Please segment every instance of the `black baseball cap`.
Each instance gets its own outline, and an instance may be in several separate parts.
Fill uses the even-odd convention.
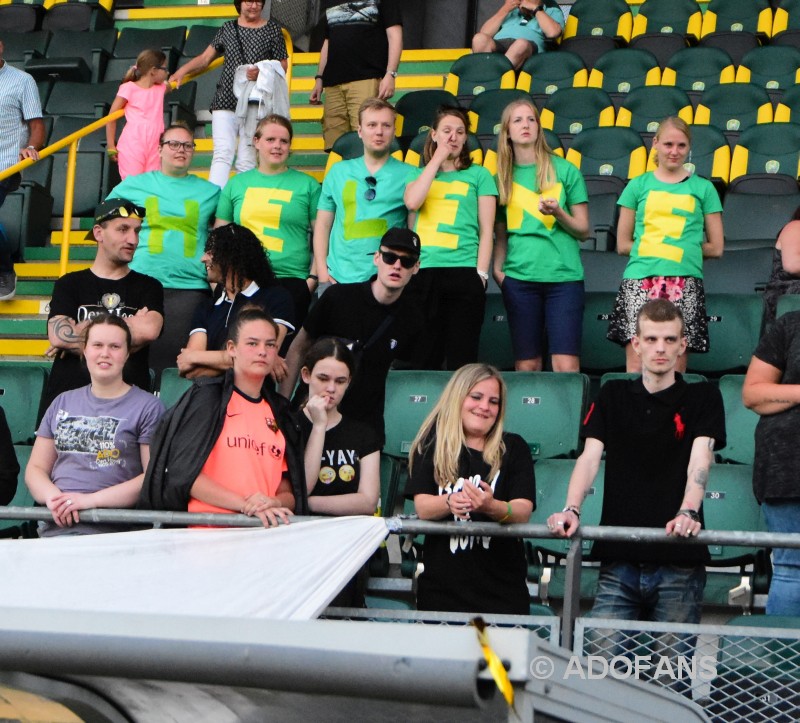
[[[418,234],[408,228],[396,227],[388,230],[380,240],[380,246],[397,250],[401,250],[418,257],[420,253],[421,240]]]
[[[109,198],[99,204],[95,210],[93,226],[86,235],[86,239],[90,240],[94,240],[93,229],[94,226],[116,218],[123,218],[136,217],[140,219],[144,219],[146,215],[146,209],[126,199],[118,198]]]

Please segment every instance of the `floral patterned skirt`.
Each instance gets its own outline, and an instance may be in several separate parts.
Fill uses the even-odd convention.
[[[649,300],[663,298],[670,300],[681,310],[684,320],[689,351],[703,353],[709,351],[708,322],[707,318],[703,280],[693,277],[669,277],[658,276],[641,279],[623,279],[615,301],[614,308],[610,318],[607,338],[623,346],[628,343],[635,333],[637,315],[642,306]]]

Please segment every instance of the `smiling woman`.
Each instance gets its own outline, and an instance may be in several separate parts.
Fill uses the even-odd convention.
[[[40,523],[39,535],[85,534],[126,530],[123,526],[104,526],[80,522],[80,510],[102,507],[132,507],[138,498],[149,455],[149,443],[164,410],[160,401],[150,394],[123,381],[123,369],[130,352],[131,334],[125,321],[116,316],[102,314],[94,317],[86,326],[82,350],[91,380],[91,385],[60,394],[49,407],[40,425],[25,476],[26,482],[36,502],[48,506],[54,522]]]
[[[412,499],[419,518],[428,520],[493,521],[505,524],[527,522],[535,505],[535,484],[533,464],[528,446],[520,436],[502,431],[506,397],[505,383],[497,370],[488,365],[473,364],[462,367],[454,374],[413,442],[409,456],[409,479],[405,491],[406,497]],[[450,537],[427,535],[423,548],[424,570],[418,580],[417,607],[422,610],[523,614],[529,613],[529,596],[526,583],[527,566],[522,540],[514,538],[472,537],[467,523],[459,534]]]

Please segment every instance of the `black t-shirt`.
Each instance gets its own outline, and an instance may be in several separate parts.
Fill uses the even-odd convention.
[[[244,291],[237,294],[231,303],[220,284],[217,288],[216,299],[203,302],[196,309],[192,323],[192,331],[204,331],[207,336],[207,350],[221,350],[225,348],[229,326],[233,323],[243,305],[254,305],[262,308],[277,323],[288,328],[289,335],[295,331],[294,305],[290,293],[284,288],[278,285],[262,288],[253,282]]]
[[[16,493],[20,468],[16,455],[10,431],[3,408],[0,406],[0,504],[5,505],[10,504]]]
[[[66,274],[55,282],[48,319],[58,316],[66,316],[80,323],[104,312],[125,318],[135,315],[138,310],[145,307],[149,310],[164,314],[164,297],[162,284],[154,278],[132,270],[122,279],[105,279],[97,276],[89,269]],[[57,356],[52,367],[45,396],[46,408],[59,393],[89,384],[91,380],[85,365],[77,354],[63,353]],[[130,355],[124,370],[124,380],[146,390],[150,389],[149,362],[149,347],[145,346]]]
[[[756,428],[753,485],[755,495],[759,502],[800,499],[800,445],[797,440],[800,427],[800,405],[796,405],[783,412],[761,416]],[[780,384],[800,384],[800,312],[796,311],[783,315],[770,327],[759,343],[754,353],[755,357],[781,371]]]
[[[676,383],[666,389],[651,395],[645,388],[640,378],[629,380],[612,380],[602,386],[597,400],[584,421],[581,436],[600,440],[605,446],[605,476],[601,525],[663,528],[675,516],[683,500],[692,445],[695,438],[705,436],[715,439],[715,450],[725,446],[724,408],[719,390],[709,383],[688,384],[676,373]],[[709,560],[707,547],[652,544],[643,545],[600,540],[594,544],[593,556],[604,561],[626,560],[639,562],[700,564]]]
[[[328,87],[360,80],[383,78],[388,66],[388,42],[386,28],[403,24],[399,0],[358,0],[354,2],[343,2],[339,0],[326,0],[322,20],[325,36],[328,40],[328,58],[323,73],[323,86]]]
[[[424,572],[419,576],[417,605],[419,610],[430,610],[508,614],[529,614],[529,595],[526,582],[527,568],[523,541],[517,538],[473,536],[466,534],[470,522],[464,522],[464,536],[427,535],[423,547]],[[534,468],[529,448],[523,439],[516,434],[506,433],[504,439],[506,450],[494,487],[494,497],[499,500],[527,499],[535,503],[536,498]],[[416,455],[413,464],[413,473],[406,484],[405,496],[411,500],[417,494],[441,495],[460,490],[463,485],[456,480],[442,488],[435,482],[433,467],[434,444],[430,444],[423,455]],[[464,448],[459,459],[458,474],[461,479],[477,475],[490,486],[489,469],[480,452]],[[475,514],[471,518],[476,521],[490,521],[485,515]]]
[[[402,358],[422,324],[422,313],[404,294],[392,304],[380,304],[373,295],[371,285],[374,278],[368,281],[350,284],[336,284],[328,288],[309,312],[303,327],[313,340],[325,337],[337,337],[346,342],[358,342],[362,345],[370,344],[361,353],[357,370],[340,406],[340,411],[345,415],[363,422],[375,430],[383,442],[385,383],[391,363],[396,358]],[[370,341],[371,337],[381,326],[388,316],[393,317],[376,340]],[[298,396],[305,396],[303,388]]]
[[[329,496],[354,493],[358,492],[360,481],[360,459],[381,449],[381,442],[375,431],[365,424],[344,416],[337,425],[326,431],[318,480],[310,496]],[[311,433],[313,424],[304,413],[299,414],[301,434],[305,446]]]

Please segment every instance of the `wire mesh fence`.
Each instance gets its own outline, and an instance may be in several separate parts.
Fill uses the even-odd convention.
[[[685,696],[701,706],[711,721],[733,721],[751,723],[788,723],[800,717],[800,630],[791,628],[696,625],[665,623],[645,623],[595,618],[578,618],[575,625],[574,654],[585,656],[588,676],[603,677],[634,678],[664,687]],[[753,621],[770,623],[770,618],[757,618]]]

